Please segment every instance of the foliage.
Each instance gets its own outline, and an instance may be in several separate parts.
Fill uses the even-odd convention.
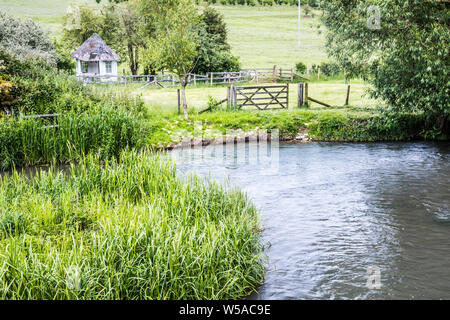
[[[296,72],[300,74],[304,74],[306,72],[307,68],[307,67],[303,62],[299,62],[297,63],[296,64]]]
[[[329,52],[345,69],[349,75],[362,75],[368,77],[374,86],[373,97],[382,98],[397,112],[404,111],[411,112],[424,111],[428,117],[440,117],[440,127],[443,131],[450,112],[450,82],[448,82],[450,65],[449,44],[450,36],[448,3],[436,1],[416,0],[405,2],[390,0],[372,1],[323,1],[322,6],[325,12],[323,20],[329,31],[327,38]],[[376,23],[376,9],[380,11],[380,24]]]
[[[102,159],[118,155],[120,151],[128,147],[142,146],[145,140],[146,131],[144,121],[138,121],[138,117],[134,113],[110,107],[103,107],[80,113],[73,111],[59,115],[56,122],[50,122],[43,119],[18,119],[11,117],[4,117],[0,119],[0,144],[2,148],[0,155],[0,169],[50,163],[52,162],[63,163],[80,159],[89,152],[97,152]],[[57,130],[48,125],[58,125]]]
[[[202,22],[198,28],[199,38],[198,53],[196,59],[196,63],[192,72],[199,74],[205,74],[209,72],[231,72],[240,70],[240,64],[238,58],[232,55],[230,46],[227,42],[227,34],[226,25],[221,14],[215,9],[207,6],[200,17]]]
[[[144,41],[140,34],[140,27],[141,21],[137,11],[136,2],[132,1],[127,1],[126,3],[118,5],[114,4],[109,4],[95,8],[84,5],[78,5],[73,7],[73,11],[64,17],[65,22],[62,39],[67,51],[74,51],[87,39],[94,33],[99,34],[111,48],[117,52],[121,57],[126,58],[129,63],[130,70],[133,75],[137,74],[140,63],[140,57],[139,53],[144,47]]]
[[[29,19],[22,20],[14,18],[5,13],[0,10],[0,46],[1,50],[6,52],[16,58],[22,61],[33,61],[40,60],[48,64],[55,65],[58,56],[54,48],[53,44],[44,31],[40,26]]]
[[[199,43],[197,30],[199,22],[199,19],[196,8],[191,0],[178,0],[174,1],[156,0],[150,1],[142,1],[141,7],[144,12],[154,19],[156,26],[155,38],[150,39],[149,47],[154,53],[153,55],[162,67],[177,75],[180,80],[182,92],[182,102],[185,119],[188,119],[187,100],[186,102],[185,88],[188,83],[190,74],[191,74],[195,65],[196,51]]]
[[[173,164],[147,152],[123,152],[118,159],[102,162],[97,156],[88,156],[62,173],[53,168],[30,177],[13,171],[11,177],[0,177],[0,299],[7,299],[229,299],[237,299],[249,295],[262,281],[264,274],[262,247],[258,233],[257,211],[245,195],[237,189],[228,189],[213,182],[206,182],[196,176],[180,179]]]

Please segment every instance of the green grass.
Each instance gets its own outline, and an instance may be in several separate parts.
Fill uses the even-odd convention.
[[[295,67],[296,62],[301,61],[309,66],[328,60],[324,46],[324,29],[319,20],[320,12],[314,12],[315,16],[302,16],[301,29],[301,46],[299,50],[297,42],[297,7],[290,7],[276,6],[272,7],[222,6],[216,6],[218,10],[224,14],[229,33],[229,41],[231,45],[233,54],[239,56],[243,68],[254,67],[270,67],[276,64],[282,67],[289,68]],[[60,35],[63,21],[62,17],[66,12],[68,7],[74,0],[0,0],[0,9],[18,17],[28,17],[40,23],[55,35]],[[76,2],[96,5],[95,0],[83,0]],[[317,26],[321,26],[320,35]],[[119,66],[120,71],[124,66]]]
[[[256,209],[238,189],[227,189],[214,183],[205,182],[194,176],[182,179],[177,176],[175,166],[148,152],[123,152],[119,160],[100,164],[98,158],[88,157],[76,166],[72,166],[64,173],[51,169],[47,172],[43,171],[32,177],[15,172],[9,177],[0,177],[0,299],[236,299],[248,295],[261,283],[264,274],[262,250],[258,234],[259,227]]]
[[[309,66],[328,60],[324,45],[324,29],[319,19],[319,13],[315,11],[315,17],[301,17],[301,45],[298,49],[298,40],[297,7],[253,7],[237,6],[235,7],[216,7],[224,14],[229,32],[229,40],[233,53],[239,57],[243,68],[260,67],[270,67],[274,65],[287,68],[295,68],[295,63],[301,61]],[[317,26],[321,26],[321,33],[319,34]]]
[[[60,33],[63,22],[62,16],[67,12],[67,8],[73,3],[94,5],[96,4],[95,0],[80,0],[76,1],[72,0],[42,0],[38,1],[28,0],[0,0],[0,9],[12,15],[19,17],[27,17],[42,24],[45,29],[55,34]]]
[[[163,114],[174,114],[177,110],[177,88],[159,88],[149,87],[143,88],[142,84],[130,85],[126,88],[121,85],[114,85],[110,86],[102,85],[101,90],[116,92],[132,93],[141,96],[148,107],[150,111],[157,112]],[[313,82],[309,84],[309,96],[336,107],[341,111],[347,109],[343,107],[345,103],[347,87],[343,80],[329,80],[331,81]],[[210,96],[220,101],[226,98],[226,86],[217,86],[211,87],[203,85],[196,86],[188,86],[186,91],[188,107],[197,111],[207,107],[209,95]],[[349,105],[351,105],[350,109],[372,110],[381,105],[379,101],[369,98],[367,94],[368,85],[361,81],[355,80],[350,82],[351,86]],[[297,84],[289,84],[289,109],[293,109],[297,108]],[[322,110],[329,109],[320,105],[315,103],[311,103],[311,109],[316,110]],[[253,83],[241,85],[256,85]],[[264,85],[273,85],[273,83],[267,83]]]

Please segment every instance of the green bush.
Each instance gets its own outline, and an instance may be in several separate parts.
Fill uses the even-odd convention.
[[[300,62],[296,63],[296,72],[298,72],[300,74],[304,74],[306,72],[307,68],[307,67],[303,62]]]

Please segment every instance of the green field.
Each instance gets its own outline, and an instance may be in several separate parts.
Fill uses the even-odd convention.
[[[306,17],[302,15],[301,32],[301,48],[298,47],[297,16],[297,7],[258,7],[236,6],[216,6],[224,15],[229,30],[229,42],[235,55],[239,56],[243,68],[271,67],[275,64],[283,68],[293,68],[296,62],[301,61],[310,66],[328,60],[325,49],[324,28],[319,21],[320,12],[315,12]],[[39,22],[54,35],[60,34],[64,15],[69,5],[75,1],[67,0],[39,0],[35,1],[27,0],[0,0],[0,8],[16,16],[29,17]],[[344,104],[346,91],[346,86],[342,80],[331,80],[311,83],[310,88],[310,96],[332,105],[339,106]],[[173,112],[176,108],[177,100],[176,89],[162,89],[146,88],[142,90],[136,89],[142,86],[134,86],[135,92],[142,95],[147,104],[164,112]],[[198,109],[204,108],[208,101],[209,96],[219,100],[224,99],[226,95],[226,89],[222,87],[209,87],[201,86],[196,88],[190,87],[187,92],[189,106]],[[350,98],[350,105],[360,107],[371,108],[377,105],[377,101],[369,99],[365,94],[368,85],[360,81],[352,81],[352,88]],[[295,84],[290,86],[290,108],[296,107],[297,90]],[[92,5],[96,4],[94,0],[83,0],[76,3],[88,3]],[[311,108],[323,108],[313,103]],[[119,69],[127,68],[124,63]]]
[[[269,67],[276,64],[282,67],[294,67],[296,62],[302,61],[309,66],[327,60],[326,53],[324,49],[324,33],[319,34],[317,27],[320,23],[317,11],[314,18],[310,16],[306,17],[302,16],[301,33],[302,48],[298,48],[297,35],[297,7],[251,7],[243,6],[225,7],[221,6],[216,8],[224,14],[229,32],[229,39],[233,53],[239,57],[243,68],[252,67]],[[19,17],[28,17],[41,24],[54,35],[58,35],[61,31],[63,17],[71,3],[85,3],[96,5],[94,0],[73,1],[69,0],[0,0],[0,10]]]
[[[163,113],[172,113],[176,110],[177,102],[177,88],[156,88],[150,87],[142,88],[143,84],[137,85],[126,88],[122,86],[112,86],[108,89],[118,90],[122,90],[126,92],[132,92],[142,96],[147,105],[152,109],[156,109]],[[309,84],[309,96],[334,106],[343,106],[345,102],[347,87],[343,80],[333,80],[335,81],[314,82]],[[219,101],[226,98],[226,86],[209,87],[201,85],[197,87],[188,87],[186,91],[188,105],[190,108],[201,109],[206,107],[210,96]],[[379,105],[377,101],[369,98],[367,94],[367,85],[360,81],[352,81],[349,102],[350,106],[362,107],[372,109]],[[297,108],[297,84],[289,84],[289,109]],[[320,104],[311,103],[311,109],[325,109]],[[270,86],[270,83],[265,84]]]

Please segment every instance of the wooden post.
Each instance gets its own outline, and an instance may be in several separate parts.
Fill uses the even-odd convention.
[[[303,101],[307,102],[308,100],[308,83],[305,83],[304,87],[305,89],[305,100]]]
[[[212,87],[213,83],[213,72],[211,72],[210,75],[210,84]]]
[[[286,105],[286,109],[289,109],[289,83],[286,84],[287,88],[287,94]]]
[[[194,74],[194,86],[196,86],[196,74]]]
[[[234,84],[232,84],[231,89],[231,93],[232,97],[231,98],[231,104],[235,109],[236,107],[237,100],[236,95],[236,88]]]
[[[273,68],[273,82],[276,83],[277,81],[277,65],[274,65]]]
[[[292,67],[290,71],[291,71],[291,82],[293,82],[294,76],[294,72]]]
[[[298,106],[299,108],[303,106],[303,97],[304,85],[301,81],[298,85],[298,99],[297,97]]]
[[[345,105],[348,105],[349,103],[350,86],[351,85],[348,85],[347,90],[346,100]]]
[[[231,106],[230,105],[231,95],[231,87],[227,87],[227,97],[226,95],[227,101],[227,107]]]
[[[125,76],[125,88],[127,85],[127,76],[125,74],[124,78]]]
[[[318,80],[320,80],[320,66],[318,66]]]
[[[180,89],[177,89],[178,101],[178,114],[181,114],[181,98]]]

